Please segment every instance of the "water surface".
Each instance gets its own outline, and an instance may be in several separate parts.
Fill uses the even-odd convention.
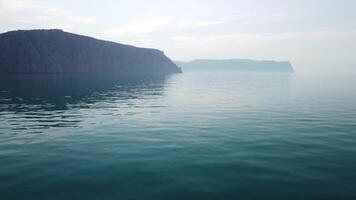
[[[33,75],[0,76],[0,199],[178,199],[356,199],[356,87],[353,76],[256,73],[188,71],[182,74],[160,77],[118,77],[103,75]]]

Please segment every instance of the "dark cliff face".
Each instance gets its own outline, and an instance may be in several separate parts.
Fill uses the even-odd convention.
[[[113,72],[122,74],[129,73],[143,73],[162,74],[179,73],[180,69],[161,51],[154,49],[139,48],[107,41],[99,40],[89,37],[78,35],[57,30],[29,30],[27,31],[14,31],[0,34],[0,73],[102,73],[109,73]]]

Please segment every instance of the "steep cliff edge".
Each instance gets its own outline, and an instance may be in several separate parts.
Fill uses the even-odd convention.
[[[51,30],[23,30],[7,32],[0,35],[0,73],[102,73],[111,73],[113,72],[121,74],[130,73],[144,73],[163,74],[180,73],[181,71],[162,51],[154,49],[140,48],[97,39],[85,36],[65,32],[61,30],[53,29]]]

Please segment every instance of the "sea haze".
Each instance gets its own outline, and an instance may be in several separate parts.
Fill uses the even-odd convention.
[[[159,199],[304,199],[356,199],[356,96],[353,76],[327,76],[280,73],[261,73],[230,71],[213,71],[185,70],[183,74],[176,74],[164,76],[144,76],[120,77],[105,75],[0,75],[0,199]]]

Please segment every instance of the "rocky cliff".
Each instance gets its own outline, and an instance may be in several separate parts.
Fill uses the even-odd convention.
[[[286,61],[264,61],[244,59],[229,59],[223,60],[201,59],[198,60],[194,60],[189,62],[182,62],[176,61],[175,63],[184,70],[194,69],[201,70],[227,70],[250,71],[274,72],[286,72],[290,73],[295,72],[290,62]]]
[[[25,30],[7,32],[0,35],[0,73],[112,73],[112,72],[121,74],[130,73],[144,73],[163,74],[178,73],[182,71],[160,50],[135,47],[96,39],[89,37],[65,32],[61,30],[54,29],[54,30]]]

